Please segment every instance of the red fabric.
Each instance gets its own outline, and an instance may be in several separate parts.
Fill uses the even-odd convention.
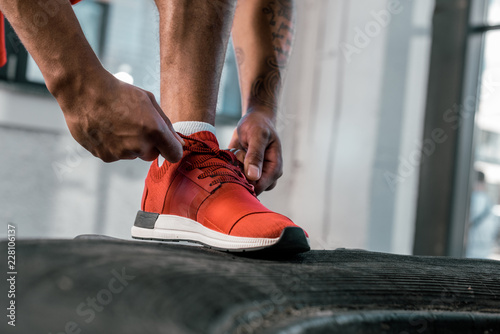
[[[4,18],[2,13],[0,11],[0,67],[4,66],[6,64],[7,58],[7,53],[5,43],[5,33]],[[75,4],[81,1],[82,0],[70,0],[71,4]]]
[[[248,184],[245,177],[237,165],[235,155],[225,150],[220,150],[216,137],[211,132],[199,132],[189,136],[182,136],[186,143],[183,157],[180,162],[173,164],[167,161],[159,168],[157,159],[153,162],[147,177],[141,207],[143,211],[180,216],[192,219],[215,231],[234,236],[257,238],[276,238],[280,236],[284,228],[297,226],[285,216],[273,212],[266,208],[256,197],[252,186]]]

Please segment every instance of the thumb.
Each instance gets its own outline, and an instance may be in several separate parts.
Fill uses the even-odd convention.
[[[160,153],[164,158],[170,162],[175,163],[179,161],[182,157],[183,153],[183,148],[181,143],[179,140],[179,135],[174,131],[170,122],[167,118],[161,117],[158,112],[154,117],[156,124],[156,129],[150,132],[150,137],[153,145]]]
[[[262,167],[263,165],[265,152],[268,144],[268,140],[262,136],[257,136],[251,138],[248,143],[248,147],[246,155],[244,164],[245,168],[245,173],[248,179],[254,181],[259,180],[262,174]]]
[[[162,124],[157,131],[153,131],[153,141],[156,148],[164,158],[170,162],[175,163],[179,161],[182,157],[183,151],[182,145],[174,134],[166,125]]]
[[[185,145],[184,141],[174,129],[172,124],[161,108],[157,102],[155,97],[152,93],[148,92],[148,97],[149,95],[150,100],[157,112],[164,121],[166,124],[168,129],[181,144],[181,145]],[[165,157],[163,154],[162,155]]]

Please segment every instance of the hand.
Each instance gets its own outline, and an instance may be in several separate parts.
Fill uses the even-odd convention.
[[[153,94],[118,80],[108,72],[103,70],[98,76],[85,80],[74,80],[82,83],[77,87],[65,88],[54,95],[63,111],[69,129],[72,135],[78,142],[95,156],[107,163],[121,159],[133,159],[138,158],[148,161],[154,160],[160,154],[172,163],[180,160],[182,156],[182,145],[183,141],[174,130],[170,122],[157,103]]]
[[[248,111],[239,122],[229,145],[238,158],[244,165],[244,170],[248,180],[255,186],[255,192],[259,194],[264,191],[273,189],[277,183],[277,179],[282,176],[282,155],[281,144],[276,131],[274,123],[274,116],[269,116],[269,113],[255,109]]]

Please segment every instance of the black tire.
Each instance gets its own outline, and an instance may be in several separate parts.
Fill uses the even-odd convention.
[[[17,324],[14,333],[59,333],[65,331],[65,326],[76,326],[84,333],[142,333],[402,333],[500,333],[500,264],[494,261],[402,256],[354,250],[314,251],[286,257],[266,254],[240,255],[215,251],[199,247],[88,237],[76,240],[49,240],[17,241],[17,277],[16,286]],[[94,299],[99,307],[92,319],[86,298]],[[122,270],[129,279],[116,294],[119,285],[115,274],[122,275]],[[6,280],[0,283],[2,294],[7,292]],[[7,242],[0,242],[0,249],[6,254]],[[7,326],[5,318],[0,328]]]

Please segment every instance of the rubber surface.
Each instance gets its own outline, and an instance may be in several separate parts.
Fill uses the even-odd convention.
[[[8,329],[5,320],[0,323],[0,333],[49,333],[72,332],[64,329],[82,329],[81,333],[170,333],[211,333],[438,333],[500,333],[500,264],[493,261],[402,256],[354,250],[312,251],[288,257],[246,253],[240,255],[215,251],[204,248],[161,243],[130,241],[87,236],[76,240],[29,240],[17,242],[17,278],[16,285],[17,327]],[[0,281],[0,291],[5,294],[8,289],[6,279]],[[6,254],[7,242],[1,241],[0,251]],[[94,302],[96,310],[92,312],[88,302]],[[5,298],[0,298],[0,306],[6,307]]]

